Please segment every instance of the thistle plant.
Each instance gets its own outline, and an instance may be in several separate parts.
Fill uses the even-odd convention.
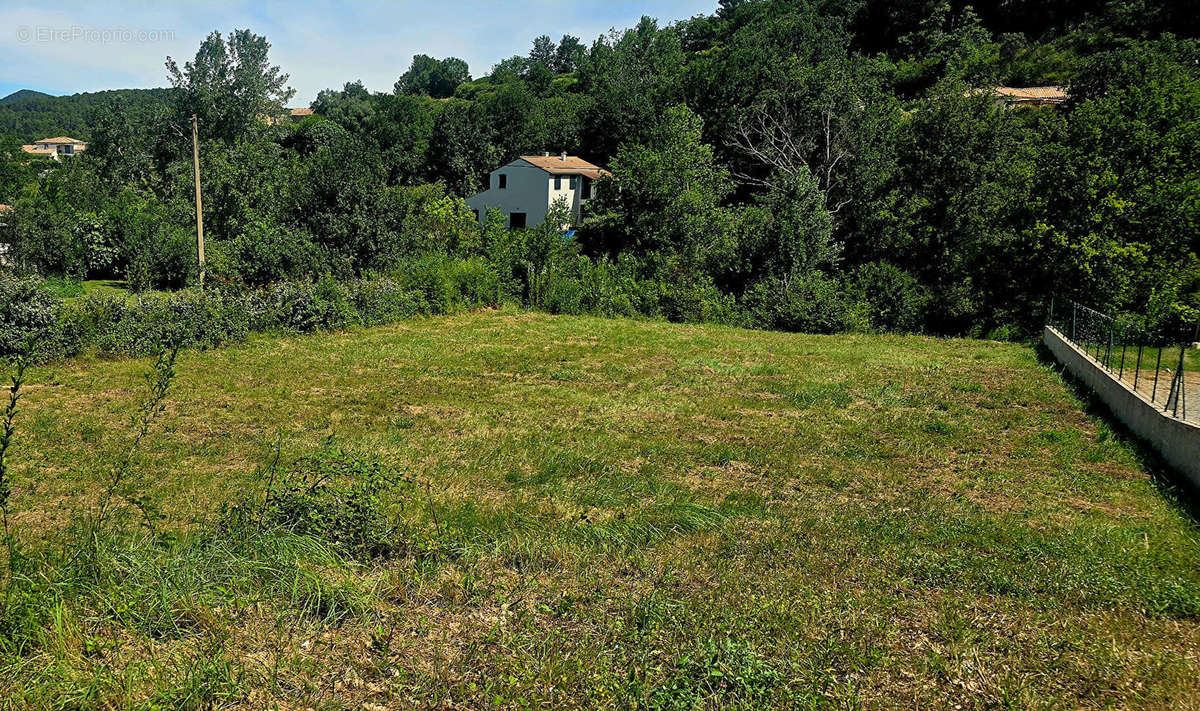
[[[14,423],[27,365],[25,359],[19,357],[16,362],[16,371],[11,377],[8,402],[4,410],[3,421],[0,425],[0,515],[3,527],[3,543],[5,547],[8,565],[10,572],[10,579],[15,560],[13,552],[14,544],[10,527],[10,502],[12,490],[11,475],[7,458],[8,450],[12,442],[15,429]]]
[[[152,367],[144,376],[147,386],[147,394],[132,417],[135,434],[124,454],[111,468],[108,484],[100,500],[95,519],[96,528],[101,529],[111,512],[111,503],[114,496],[119,495],[128,503],[140,511],[147,526],[153,527],[153,521],[157,516],[152,502],[144,492],[137,491],[135,485],[135,458],[142,442],[148,434],[153,424],[165,409],[165,401],[170,385],[176,374],[175,365],[178,347],[160,350]]]

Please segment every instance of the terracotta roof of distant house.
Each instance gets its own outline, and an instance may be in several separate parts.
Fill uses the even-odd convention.
[[[69,137],[62,136],[38,140],[34,143],[42,144],[44,143],[57,144],[75,144],[84,143],[82,140]]]
[[[310,116],[315,112],[310,108],[293,108],[289,110],[290,116],[295,117],[299,117]]]
[[[56,155],[56,150],[52,148],[41,148],[36,145],[31,144],[21,145],[21,150],[27,153],[37,155],[47,155],[51,156]]]
[[[563,155],[557,155],[549,156],[543,155],[541,156],[520,156],[521,159],[551,174],[577,174],[594,179],[611,175],[609,172],[587,161],[575,156]]]
[[[0,204],[0,212],[4,212],[11,211],[13,210],[13,206],[5,204]]]
[[[1057,103],[1065,101],[1068,97],[1066,88],[1061,86],[1041,86],[1037,87],[998,87],[994,89],[996,95],[1006,100],[1018,102],[1038,102]]]

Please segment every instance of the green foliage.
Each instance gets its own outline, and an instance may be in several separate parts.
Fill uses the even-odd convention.
[[[622,217],[607,224],[592,224],[599,237],[592,248],[628,249],[646,260],[651,269],[661,270],[657,277],[666,278],[671,269],[693,274],[701,268],[728,228],[728,213],[720,204],[732,188],[726,171],[716,163],[711,147],[702,142],[702,120],[684,105],[670,109],[643,144],[630,142],[623,145],[613,162],[613,182],[600,187],[599,210],[611,210]]]
[[[425,95],[435,98],[446,98],[454,95],[455,89],[461,84],[471,80],[467,62],[454,57],[438,60],[424,54],[414,55],[410,68],[396,81],[395,88],[396,94]]]
[[[757,282],[747,291],[746,308],[754,322],[761,327],[781,330],[817,333],[832,333],[863,330],[868,327],[868,315],[861,303],[852,299],[838,281],[818,271],[794,273]]]
[[[288,471],[277,477],[273,471],[257,525],[283,528],[292,533],[318,538],[356,558],[366,560],[397,557],[408,550],[407,537],[396,520],[384,511],[383,497],[402,506],[413,489],[411,481],[383,469],[378,462],[362,460],[328,444],[322,450],[295,463]]]
[[[451,310],[509,300],[557,312],[638,314],[684,320],[712,319],[794,329],[893,329],[960,334],[1033,334],[1052,293],[1179,326],[1200,309],[1200,217],[1196,211],[1197,41],[1177,9],[1139,2],[964,5],[936,0],[899,4],[729,0],[715,10],[665,27],[649,18],[585,44],[573,36],[534,38],[528,53],[503,60],[477,80],[460,59],[416,55],[391,92],[370,93],[360,81],[319,92],[311,120],[282,121],[291,91],[264,38],[245,30],[209,35],[183,67],[168,58],[169,90],[52,97],[19,92],[0,103],[0,135],[13,115],[30,119],[0,141],[0,202],[15,205],[0,236],[16,271],[72,279],[123,279],[137,291],[184,288],[196,279],[189,118],[198,115],[209,275],[231,290],[245,292],[287,281],[265,312],[268,327],[311,330],[385,318],[355,314],[348,294],[322,299],[298,286],[330,276],[348,286],[371,274],[395,274],[406,295],[376,314]],[[474,217],[462,199],[483,189],[488,173],[519,155],[571,152],[614,171],[578,216],[551,220],[552,229],[509,235],[493,216]],[[86,153],[61,162],[33,160],[16,147],[43,118],[92,141]],[[1069,84],[1071,101],[1054,107],[1003,106],[991,91],[1004,82]],[[572,241],[554,233],[568,223],[579,231]]]
[[[864,305],[871,328],[879,331],[902,332],[919,332],[928,308],[928,294],[922,285],[910,274],[889,263],[883,262],[872,262],[860,266],[850,275],[849,292],[857,297]]]
[[[150,110],[163,107],[172,97],[173,89],[119,89],[60,96],[53,96],[27,90],[18,91],[0,100],[0,136],[10,136],[20,143],[29,143],[36,140],[64,135],[87,141],[95,140],[97,111],[109,103],[118,102],[132,111]]]
[[[680,658],[670,679],[646,691],[644,700],[638,707],[656,711],[682,711],[699,708],[718,708],[747,709],[786,705],[789,701],[796,702],[787,686],[787,676],[746,644],[733,639],[714,640],[709,638]],[[633,694],[641,696],[639,685],[634,685]]]
[[[283,117],[286,104],[295,93],[287,84],[288,76],[277,66],[270,65],[268,55],[270,45],[264,37],[241,28],[224,37],[215,30],[203,40],[194,58],[181,67],[169,56],[166,63],[169,78],[174,89],[171,121],[175,130],[184,135],[192,116],[197,116],[200,135],[207,139],[221,140],[232,144],[260,132],[267,117]]]
[[[9,356],[17,354],[30,354],[46,346],[55,323],[58,300],[55,294],[41,281],[33,277],[17,278],[0,274],[0,356]]]

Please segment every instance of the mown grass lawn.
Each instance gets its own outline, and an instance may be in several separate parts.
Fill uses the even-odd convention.
[[[262,468],[276,456],[288,463],[332,441],[411,480],[383,501],[412,540],[455,540],[454,555],[404,555],[386,562],[325,561],[304,572],[332,603],[347,597],[347,615],[314,614],[293,595],[237,592],[197,579],[163,578],[152,596],[167,600],[168,627],[146,627],[140,616],[66,598],[34,646],[0,661],[8,707],[136,705],[266,708],[600,708],[1195,708],[1200,703],[1200,536],[1194,523],[1152,479],[1135,449],[1093,416],[1031,348],[1015,344],[893,336],[815,336],[492,310],[330,335],[254,338],[248,345],[180,354],[176,381],[140,459],[146,490],[166,515],[159,528],[182,537],[210,525],[224,507],[263,487]],[[101,464],[128,443],[145,360],[71,362],[34,370],[13,446],[15,525],[29,550],[53,546],[98,496]]]

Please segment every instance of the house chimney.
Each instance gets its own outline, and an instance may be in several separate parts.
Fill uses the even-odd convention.
[[[543,151],[541,155],[544,157],[549,157],[550,155],[551,154],[547,151]]]
[[[565,151],[561,153],[560,160],[565,162],[567,158],[567,154]]]

